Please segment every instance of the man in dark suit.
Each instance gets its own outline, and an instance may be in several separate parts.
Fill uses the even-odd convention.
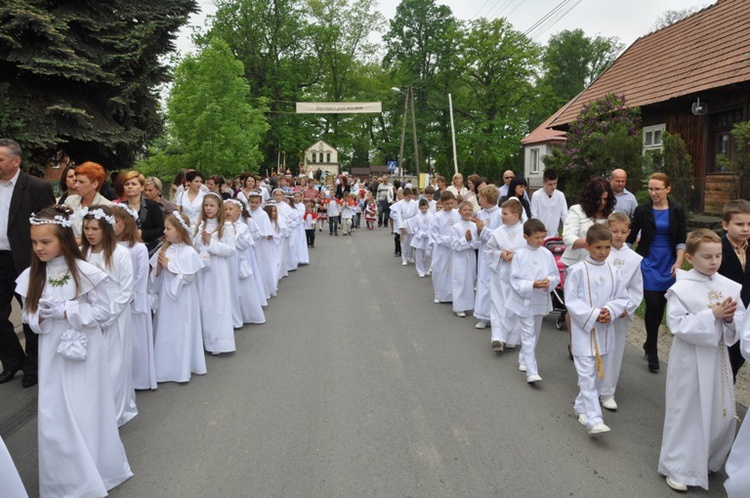
[[[0,375],[0,383],[10,382],[19,370],[24,370],[23,387],[31,387],[37,383],[37,337],[26,324],[23,328],[26,342],[26,351],[22,348],[9,318],[15,291],[15,281],[18,275],[30,265],[32,249],[31,245],[29,220],[31,213],[36,212],[55,203],[55,198],[51,187],[47,182],[29,175],[20,170],[22,152],[18,143],[13,140],[0,138],[0,360],[4,368]]]

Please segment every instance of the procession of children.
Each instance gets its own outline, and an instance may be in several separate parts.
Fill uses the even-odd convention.
[[[628,326],[643,298],[642,257],[625,243],[631,232],[630,217],[615,211],[599,223],[595,223],[585,232],[585,257],[561,273],[551,252],[543,246],[548,236],[557,234],[562,215],[552,216],[554,226],[550,228],[537,218],[528,218],[521,189],[498,203],[499,189],[492,184],[476,188],[476,203],[460,199],[450,189],[443,189],[435,205],[430,204],[432,189],[428,187],[418,202],[410,188],[400,189],[390,209],[403,266],[413,262],[419,278],[431,275],[435,303],[451,303],[454,314],[461,319],[473,311],[477,329],[491,328],[490,347],[499,355],[520,346],[517,366],[531,386],[543,381],[535,355],[543,317],[553,310],[550,294],[564,280],[565,309],[570,316],[571,355],[578,378],[579,393],[574,402],[574,415],[592,437],[612,430],[604,422],[602,409],[617,411],[615,394],[624,354]],[[732,371],[727,346],[740,343],[743,356],[750,359],[750,319],[743,320],[750,295],[750,270],[746,263],[750,233],[750,200],[733,200],[724,207],[723,226],[726,231],[723,239],[710,229],[695,229],[682,242],[691,270],[677,270],[676,281],[667,292],[667,325],[674,336],[668,369],[664,429],[658,469],[672,490],[687,491],[690,485],[708,489],[708,473],[720,470],[726,461],[726,489],[732,497],[750,496],[750,430],[744,424],[734,443],[737,422]],[[732,267],[731,279],[718,271]]]
[[[265,323],[264,307],[278,294],[278,281],[308,262],[317,235],[327,230],[330,237],[351,236],[365,219],[367,229],[388,225],[394,238],[394,253],[404,267],[414,264],[418,278],[431,277],[435,303],[451,303],[453,314],[462,319],[472,312],[478,329],[490,329],[490,348],[500,356],[520,346],[517,368],[532,387],[543,381],[544,364],[537,362],[536,350],[544,316],[552,311],[551,292],[564,284],[565,307],[570,316],[570,349],[580,388],[572,412],[592,437],[610,432],[601,410],[618,410],[615,398],[629,324],[642,299],[641,257],[626,245],[632,220],[622,213],[611,213],[604,223],[595,223],[585,234],[584,257],[562,273],[544,241],[558,230],[531,216],[524,190],[516,180],[502,199],[498,187],[484,183],[470,200],[463,191],[425,189],[422,193],[408,185],[395,191],[385,220],[371,190],[358,183],[346,189],[281,186],[264,192],[265,186],[236,192],[227,198],[216,192],[200,190],[200,209],[194,220],[176,210],[165,215],[163,241],[150,254],[140,239],[136,214],[125,205],[93,205],[76,213],[67,206],[52,206],[32,215],[30,222],[34,252],[31,267],[18,277],[17,292],[23,297],[23,319],[39,336],[39,479],[41,496],[99,496],[133,476],[117,429],[137,416],[136,390],[156,389],[161,382],[188,383],[193,375],[207,374],[205,352],[217,356],[235,352],[235,331],[247,324]],[[706,229],[693,230],[683,242],[691,270],[679,270],[668,294],[667,324],[674,336],[667,375],[665,426],[658,469],[672,489],[684,492],[690,486],[708,487],[708,474],[726,465],[730,496],[745,496],[750,486],[750,431],[743,426],[735,442],[736,420],[733,383],[726,347],[739,342],[744,356],[750,357],[750,320],[743,321],[750,285],[744,253],[750,234],[750,201],[731,201],[724,210],[725,239]],[[725,240],[737,251],[743,280],[738,283],[719,274]]]

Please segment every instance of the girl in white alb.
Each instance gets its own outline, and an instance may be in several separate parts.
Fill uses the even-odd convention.
[[[277,207],[278,215],[286,228],[282,246],[282,262],[280,268],[280,277],[286,277],[289,271],[295,271],[298,267],[298,259],[299,249],[295,246],[299,242],[293,239],[294,230],[301,224],[301,219],[298,212],[286,202],[284,191],[278,188],[272,192],[274,201]]]
[[[260,194],[251,193],[249,197],[249,207],[248,211],[251,219],[257,224],[257,231],[251,231],[256,242],[255,249],[255,254],[257,259],[261,274],[260,274],[263,285],[264,298],[267,300],[276,295],[277,284],[275,263],[276,259],[276,246],[274,242],[274,227],[271,222],[266,211],[261,207],[262,199]]]
[[[272,253],[273,260],[269,263],[274,271],[274,291],[273,295],[275,295],[278,287],[278,283],[282,277],[281,269],[284,263],[283,258],[283,253],[284,241],[287,237],[288,230],[284,221],[278,214],[276,203],[268,203],[263,208],[267,215],[272,227],[272,239],[275,249]]]
[[[206,268],[198,274],[198,290],[201,314],[201,323],[205,350],[215,355],[235,351],[234,326],[232,315],[231,274],[231,261],[236,252],[233,229],[230,223],[226,222],[221,195],[209,191],[204,197],[203,208],[193,233],[193,243]]]
[[[114,228],[116,221],[109,207],[93,206],[82,212],[83,226],[82,252],[87,261],[105,272],[109,277],[106,283],[109,299],[111,316],[100,325],[107,341],[110,374],[113,384],[114,398],[118,427],[124,425],[137,415],[132,373],[133,358],[132,325],[130,306],[133,290],[133,265],[129,251],[124,247],[117,244]]]
[[[119,243],[129,251],[133,268],[133,297],[130,304],[132,331],[133,361],[132,371],[133,385],[136,390],[156,389],[157,385],[155,369],[153,345],[153,323],[148,293],[149,262],[148,251],[145,244],[141,241],[136,224],[138,214],[125,204],[117,204],[112,206],[113,213],[116,219],[115,234]]]
[[[193,374],[203,375],[207,372],[204,351],[199,299],[196,281],[198,273],[204,268],[204,264],[192,244],[189,229],[189,219],[184,215],[175,211],[164,218],[165,245],[151,258],[150,294],[154,296],[154,352],[157,382],[188,382]]]
[[[133,475],[118,433],[106,344],[100,325],[109,319],[111,312],[106,286],[107,274],[85,261],[77,246],[69,218],[73,212],[66,207],[54,206],[45,209],[30,219],[33,249],[31,266],[18,277],[16,291],[23,299],[22,319],[39,337],[38,442],[39,464],[39,494],[43,497],[73,496],[104,497],[107,492]],[[0,487],[6,493],[9,483],[1,481]]]
[[[235,281],[237,286],[238,310],[241,323],[265,323],[265,316],[263,311],[261,298],[262,290],[257,286],[254,277],[254,270],[252,262],[254,241],[249,229],[242,219],[243,207],[239,201],[232,199],[224,201],[224,207],[228,221],[232,224],[235,234],[235,245],[237,250],[235,257],[233,281]]]
[[[305,204],[302,200],[302,193],[299,191],[295,191],[293,195],[293,208],[296,209],[300,217],[300,223],[297,229],[299,233],[298,256],[298,263],[301,265],[306,265],[310,264],[308,245],[306,242],[306,232],[307,226],[304,219],[306,208]],[[309,228],[315,228],[313,226]]]

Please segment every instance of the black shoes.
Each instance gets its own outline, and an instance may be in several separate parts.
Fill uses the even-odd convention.
[[[36,375],[30,375],[24,374],[22,381],[22,387],[24,388],[28,388],[32,387],[38,383],[38,379]]]
[[[20,369],[16,369],[12,370],[5,370],[1,373],[0,374],[0,384],[6,383],[12,380]]]
[[[649,355],[648,360],[648,370],[652,373],[656,373],[658,372],[660,367],[658,357],[656,354],[652,354],[654,355]]]

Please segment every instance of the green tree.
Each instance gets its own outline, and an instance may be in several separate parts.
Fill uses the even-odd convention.
[[[694,170],[691,155],[688,153],[686,144],[679,134],[670,134],[666,132],[662,135],[663,149],[661,155],[662,171],[670,177],[671,192],[670,195],[675,201],[686,209],[693,207],[691,201],[693,197]]]
[[[253,98],[265,98],[270,111],[269,118],[270,128],[260,145],[264,163],[275,165],[278,152],[283,149],[291,158],[309,146],[319,135],[318,116],[294,114],[294,102],[305,100],[305,92],[320,80],[320,64],[314,48],[306,1],[300,0],[216,0],[217,10],[206,33],[197,37],[197,43],[204,45],[214,38],[219,38],[228,44],[236,58],[243,63],[246,78]]]
[[[582,91],[614,61],[624,48],[616,37],[587,37],[581,28],[572,31],[566,30],[556,34],[550,38],[542,59],[542,74],[537,84],[537,91],[540,97],[537,101],[537,107],[530,118],[530,129],[535,128],[566,103]]]
[[[220,40],[212,40],[198,55],[186,57],[175,70],[175,81],[168,102],[169,133],[172,140],[171,148],[161,152],[143,165],[162,168],[160,174],[172,173],[182,167],[192,167],[201,170],[204,174],[217,173],[231,175],[246,171],[257,171],[263,157],[258,148],[264,133],[269,129],[263,106],[254,107],[249,100],[249,87],[245,79],[242,63],[235,59],[227,44]]]
[[[466,173],[475,172],[490,178],[498,178],[500,169],[510,167],[520,153],[519,143],[527,131],[527,116],[533,101],[534,89],[531,82],[537,66],[540,50],[534,42],[511,26],[505,19],[486,20],[480,19],[469,23],[459,44],[461,81],[466,89],[457,88],[456,109],[463,119],[457,121],[461,131],[461,169]]]
[[[17,139],[30,155],[30,162],[43,167],[62,148],[74,161],[95,160],[110,168],[129,167],[148,141],[162,133],[162,121],[158,113],[157,86],[168,81],[169,73],[163,57],[173,51],[176,32],[196,9],[196,0],[145,0],[138,2],[115,0],[106,3],[90,0],[62,0],[55,2],[36,0],[6,0],[0,4],[0,104],[10,116],[0,120],[0,133]]]

